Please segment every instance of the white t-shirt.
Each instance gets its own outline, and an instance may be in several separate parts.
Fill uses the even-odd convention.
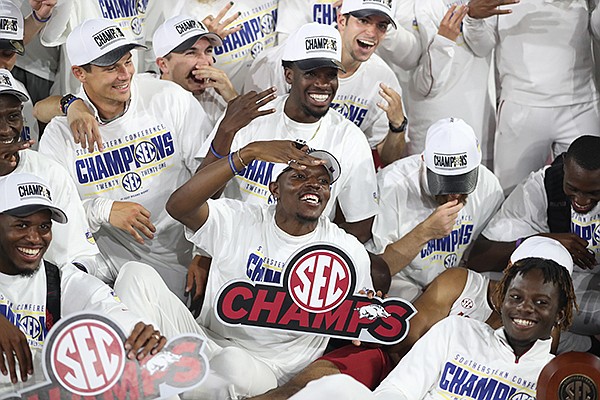
[[[90,226],[94,232],[99,248],[117,270],[125,262],[134,260],[144,262],[159,270],[169,287],[179,296],[183,296],[184,277],[191,257],[191,244],[185,239],[182,226],[165,212],[165,204],[171,193],[188,180],[196,170],[199,164],[194,157],[211,128],[205,113],[192,95],[173,82],[158,80],[148,76],[134,76],[131,86],[132,90],[130,105],[124,115],[106,124],[100,124],[100,133],[103,139],[104,151],[91,153],[74,142],[66,117],[55,117],[47,126],[41,142],[40,151],[64,165],[74,181],[84,202]],[[150,218],[156,229],[154,239],[145,238],[145,245],[139,245],[129,234],[108,224],[109,216],[113,201],[129,201],[141,204],[152,214]],[[83,90],[78,95],[97,114]],[[172,279],[164,274],[174,273]]]
[[[373,239],[366,244],[368,250],[376,254],[382,254],[388,245],[397,241],[412,230],[429,216],[438,206],[433,197],[428,193],[426,181],[426,168],[420,155],[415,155],[397,161],[378,172],[378,182],[380,193],[380,212],[376,217],[372,229]],[[444,238],[430,240],[419,253],[416,258],[393,278],[414,282],[423,288],[445,269],[458,266],[465,252],[474,241],[500,206],[504,198],[502,190],[496,177],[484,166],[480,165],[477,186],[474,192],[468,196],[466,205],[459,213],[450,235]]]
[[[428,128],[441,118],[456,117],[463,119],[473,128],[480,142],[490,134],[493,134],[494,108],[488,90],[488,82],[490,67],[490,55],[484,58],[476,56],[466,44],[461,33],[454,42],[438,34],[439,25],[448,9],[454,4],[467,3],[463,0],[420,0],[415,2],[415,11],[422,48],[422,53],[417,67],[411,71],[408,89],[405,93],[405,102],[409,104],[408,113],[410,124],[407,132],[410,154],[420,154],[424,149],[425,139]]]
[[[466,283],[464,288],[460,295],[452,305],[449,314],[471,318],[485,323],[493,311],[488,302],[488,294],[489,278],[477,272],[471,270],[467,270],[468,274]]]
[[[337,199],[347,222],[357,222],[374,216],[377,212],[378,197],[376,180],[371,151],[364,135],[356,126],[333,110],[329,110],[325,116],[315,123],[298,123],[286,116],[283,110],[287,96],[281,96],[268,105],[275,109],[275,113],[257,118],[236,133],[231,146],[232,152],[254,141],[277,140],[297,140],[305,142],[311,148],[328,151],[336,157],[341,167],[341,176],[331,187],[331,196],[323,215],[333,218]],[[255,160],[240,174],[227,184],[223,197],[263,204],[273,202],[269,189],[274,163]],[[217,125],[198,154],[198,158],[202,158],[209,152],[209,146],[218,128]]]
[[[237,12],[242,13],[230,26],[242,26],[241,31],[231,34],[223,39],[223,46],[214,47],[214,55],[217,61],[215,66],[224,71],[227,75],[238,93],[242,93],[245,77],[252,62],[256,56],[264,50],[276,45],[276,30],[278,0],[247,0],[235,2],[226,17],[233,15]],[[206,3],[201,3],[194,0],[188,0],[186,6],[186,12],[200,20],[211,14],[215,16],[231,0],[216,0]]]
[[[341,248],[351,257],[356,267],[357,282],[355,288],[372,287],[369,257],[361,243],[354,237],[348,234],[324,217],[320,217],[316,230],[303,236],[292,236],[280,229],[275,222],[275,206],[267,206],[226,199],[208,200],[209,216],[205,224],[195,232],[186,229],[186,236],[197,246],[212,256],[211,270],[208,279],[205,298],[200,318],[202,325],[246,350],[272,368],[279,382],[286,381],[312,361],[322,355],[328,340],[326,337],[300,333],[281,333],[258,328],[241,326],[229,327],[222,324],[217,320],[213,310],[217,294],[220,288],[232,279],[243,279],[267,283],[280,284],[286,264],[292,254],[304,246],[316,243],[329,243]],[[224,246],[224,241],[235,245]]]
[[[590,29],[590,16],[586,0],[529,0],[525,3],[510,6],[511,13],[481,20],[465,17],[464,30],[465,39],[476,54],[487,54],[495,47],[495,58],[501,86],[501,97],[517,104],[541,107],[555,107],[589,102],[598,99],[598,93],[593,79],[594,67],[591,51],[592,35],[597,42],[600,38],[600,28]],[[593,14],[596,18],[600,17],[600,11],[597,7]]]
[[[341,8],[332,6],[337,0],[282,0],[278,7],[278,17],[276,30],[279,35],[278,39],[285,38],[296,30],[301,26],[308,23],[315,22],[328,25],[336,26],[337,22],[337,14]],[[281,39],[279,44],[282,44]]]
[[[517,359],[507,340],[502,327],[495,331],[483,322],[451,315],[437,323],[420,339],[374,392],[375,399],[414,400],[433,400],[453,398],[480,398],[482,392],[489,393],[489,398],[516,399],[535,399],[537,378],[543,368],[554,356],[550,354],[551,340],[539,340],[527,352]]]
[[[52,194],[53,202],[68,216],[68,222],[64,224],[56,223],[52,227],[53,239],[44,257],[49,261],[59,266],[75,261],[83,264],[90,273],[107,282],[115,277],[117,272],[109,270],[109,266],[100,254],[87,222],[87,218],[76,187],[69,174],[62,165],[42,154],[31,150],[21,150],[19,154],[19,162],[13,173],[28,173],[44,179],[48,184]]]

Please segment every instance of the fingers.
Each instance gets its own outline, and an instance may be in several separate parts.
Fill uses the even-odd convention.
[[[214,19],[215,21],[219,23],[221,20],[226,14],[233,6],[234,3],[232,2],[228,2],[218,13]]]
[[[27,343],[26,339],[23,337],[20,343],[14,349],[19,365],[21,380],[23,382],[27,381],[28,374],[32,373],[33,368],[32,363],[31,352]],[[15,373],[16,376],[16,370]]]
[[[159,352],[166,345],[166,338],[161,335],[159,331],[154,329],[152,325],[147,325],[139,321],[135,326],[130,336],[125,340],[125,350],[128,352],[127,357],[132,360],[134,359],[141,360],[145,358],[149,354],[153,355]]]

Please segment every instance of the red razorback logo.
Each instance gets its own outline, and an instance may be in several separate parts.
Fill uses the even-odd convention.
[[[46,381],[0,398],[4,400],[20,399],[33,400],[44,399],[53,400],[77,398],[76,394],[88,400],[143,400],[170,397],[199,386],[208,374],[208,361],[202,351],[204,340],[196,335],[179,336],[171,339],[159,353],[140,361],[126,359],[123,344],[126,338],[121,328],[114,322],[103,315],[92,313],[79,313],[63,318],[54,326],[45,342],[43,352],[43,370]]]
[[[303,332],[387,344],[396,344],[405,338],[409,328],[409,320],[416,312],[412,304],[402,299],[395,298],[379,299],[368,299],[365,295],[355,295],[356,273],[353,261],[343,250],[328,244],[316,244],[304,248],[295,253],[286,264],[282,286],[276,286],[250,282],[246,280],[234,280],[222,287],[218,294],[214,313],[220,321],[230,326],[243,325],[295,332]]]

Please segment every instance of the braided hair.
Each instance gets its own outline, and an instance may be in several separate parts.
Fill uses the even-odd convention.
[[[561,328],[566,331],[573,321],[573,310],[578,308],[574,291],[572,279],[567,269],[552,260],[532,257],[519,260],[513,264],[510,263],[504,271],[502,278],[496,287],[493,294],[494,303],[498,306],[502,304],[512,280],[520,273],[525,275],[532,270],[537,269],[543,273],[544,279],[544,283],[552,282],[559,290],[559,310],[564,310],[565,315],[564,320],[561,324]]]

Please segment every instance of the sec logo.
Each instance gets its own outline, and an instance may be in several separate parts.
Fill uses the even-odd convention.
[[[276,24],[274,19],[272,15],[271,14],[267,14],[262,17],[260,21],[261,29],[264,35],[268,35],[274,32]]]
[[[253,59],[255,58],[263,51],[264,47],[262,43],[260,42],[256,42],[251,48],[250,52]]]
[[[135,147],[135,157],[140,163],[145,164],[152,162],[156,159],[157,152],[156,148],[154,144],[148,141],[144,141],[140,143]]]
[[[59,332],[55,338],[50,357],[50,365],[53,373],[60,385],[70,392],[83,396],[95,396],[108,390],[117,383],[123,372],[126,360],[126,356],[121,337],[112,326],[100,320],[82,319]]]
[[[455,253],[451,253],[447,255],[444,260],[444,267],[447,268],[451,268],[456,266],[458,259],[457,255]]]
[[[136,173],[132,172],[130,172],[125,175],[122,180],[122,185],[125,190],[129,192],[133,192],[137,190],[141,187],[142,181],[141,177]]]
[[[465,309],[472,309],[474,305],[474,303],[472,299],[468,298],[465,298],[461,300],[461,306]]]
[[[349,265],[354,265],[347,259],[347,255],[335,248],[324,246],[312,246],[302,251],[293,257],[289,265],[288,291],[293,301],[301,308],[308,312],[323,313],[331,310],[341,304],[354,287],[354,269]]]

